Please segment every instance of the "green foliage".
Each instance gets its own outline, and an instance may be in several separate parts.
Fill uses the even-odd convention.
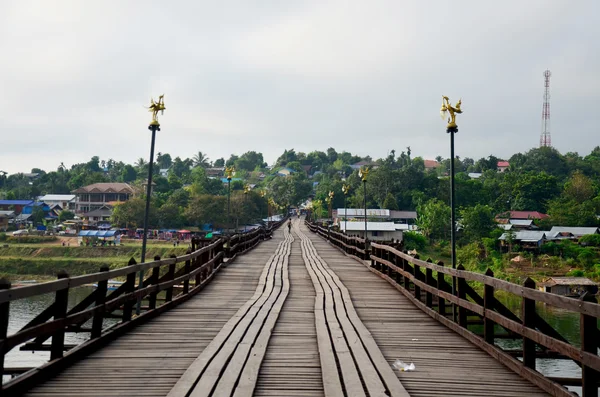
[[[0,242],[3,242],[7,240],[7,234],[3,232],[0,232]]]
[[[57,237],[53,236],[46,236],[24,235],[19,236],[10,236],[6,238],[6,241],[10,243],[24,244],[39,243],[44,243],[57,241]]]
[[[399,209],[395,198],[392,193],[388,193],[384,201],[383,206],[384,209],[394,210],[398,210]]]
[[[490,206],[478,204],[473,207],[464,208],[459,211],[460,221],[464,230],[463,235],[470,241],[478,241],[485,237],[489,236],[492,230],[496,229],[493,210]]]
[[[412,232],[403,232],[403,241],[405,249],[412,250],[416,249],[418,251],[422,250],[426,247],[427,243],[427,239],[422,235],[418,233]]]
[[[61,222],[74,219],[75,215],[74,213],[68,210],[64,210],[62,211],[61,211],[58,217],[58,221]]]
[[[432,199],[417,209],[418,217],[416,223],[423,235],[431,239],[438,239],[447,238],[450,233],[451,224],[450,213],[451,211],[449,206],[437,199]]]
[[[583,236],[579,239],[579,243],[582,245],[592,246],[596,247],[600,247],[600,234],[590,234],[592,235],[587,235]]]
[[[580,269],[571,269],[567,274],[567,276],[574,277],[583,277],[584,275],[584,271]]]

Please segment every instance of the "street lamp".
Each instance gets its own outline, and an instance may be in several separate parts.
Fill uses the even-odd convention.
[[[265,190],[261,190],[260,193],[260,197],[264,199],[266,195],[266,191]],[[268,202],[267,204],[267,227],[268,225]]]
[[[248,209],[247,200],[247,196],[250,191],[251,190],[249,185],[247,184],[245,185],[244,186],[244,206],[243,204],[244,215],[247,215]],[[246,220],[245,222],[247,222]]]
[[[227,209],[227,222],[229,230],[229,235],[230,233],[231,220],[230,215],[230,200],[231,186],[231,182],[232,176],[235,171],[234,166],[230,166],[225,169],[226,176],[228,183],[228,188]]]
[[[448,96],[442,96],[443,101],[440,113],[442,119],[445,119],[449,113],[448,123],[445,131],[450,134],[450,187],[451,193],[450,197],[451,217],[451,260],[452,268],[456,269],[456,240],[455,235],[456,229],[455,206],[455,170],[454,139],[454,134],[458,132],[458,128],[455,120],[456,114],[462,113],[461,106],[461,100],[458,101],[454,107],[450,103]],[[452,294],[456,295],[456,278],[453,276],[452,287]],[[453,305],[453,315],[456,319],[456,305]]]
[[[152,119],[147,128],[152,131],[150,153],[150,158],[148,168],[148,174],[145,209],[143,227],[143,234],[141,258],[141,263],[145,262],[147,239],[148,225],[152,184],[153,165],[154,151],[156,131],[160,131],[160,125],[158,119],[158,112],[164,113],[165,108],[164,99],[164,95],[160,95],[156,103],[151,97],[151,103],[148,110],[152,113]],[[143,281],[144,271],[139,271],[139,282],[138,289],[143,288]],[[141,296],[137,299],[136,315],[140,315],[141,305]]]
[[[342,189],[344,196],[344,213],[345,223],[344,232],[347,233],[347,196],[350,190],[350,186],[345,184],[342,185]]]
[[[334,192],[332,191],[330,191],[328,195],[329,213],[329,217],[332,221],[333,216],[332,211],[332,207],[334,196]]]
[[[361,179],[363,183],[364,191],[364,223],[365,253],[366,255],[367,249],[368,240],[367,233],[367,179],[369,171],[368,167],[365,166],[360,169],[358,174]]]

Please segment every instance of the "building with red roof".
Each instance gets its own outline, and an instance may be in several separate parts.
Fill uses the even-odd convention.
[[[509,165],[510,165],[508,161],[498,161],[497,164],[497,168],[498,172],[502,172],[506,171],[509,167]]]

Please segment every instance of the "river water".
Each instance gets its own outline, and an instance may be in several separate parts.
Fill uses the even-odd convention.
[[[560,309],[538,303],[536,308],[541,317],[545,320],[571,343],[576,346],[580,346],[580,330],[579,315]],[[10,312],[9,335],[15,333],[53,302],[54,294],[48,294],[26,299],[11,302]],[[581,377],[581,369],[573,362],[569,360],[543,359],[537,359],[536,365],[538,370],[545,375],[560,377]],[[17,346],[6,355],[5,367],[33,367],[40,366],[49,360],[50,352],[37,352],[21,351]],[[69,309],[82,300],[92,291],[92,287],[79,287],[69,291]],[[497,297],[514,313],[520,316],[521,308],[521,299],[514,297]],[[66,333],[65,344],[79,344],[89,338],[89,333]],[[521,349],[523,344],[520,340],[497,339],[496,343],[501,347],[511,349]],[[105,328],[116,323],[117,319],[107,319],[104,323]],[[581,387],[569,387],[570,391],[581,392]],[[91,328],[91,320],[84,325]],[[3,382],[7,381],[9,377],[4,377]]]

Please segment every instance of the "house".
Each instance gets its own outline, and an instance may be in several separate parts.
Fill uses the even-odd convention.
[[[498,161],[497,164],[497,171],[500,172],[505,172],[509,167],[509,162],[505,161]]]
[[[496,221],[499,223],[506,223],[506,221],[502,222],[503,219],[516,220],[530,220],[528,219],[536,220],[540,220],[545,219],[550,217],[546,214],[544,214],[537,211],[507,211],[496,216]]]
[[[333,210],[333,217],[336,218],[338,217],[343,218],[347,217],[348,219],[355,218],[360,219],[364,219],[365,209],[343,208],[338,208],[337,210]],[[379,218],[383,220],[390,220],[390,210],[386,209],[367,209],[367,218]]]
[[[435,160],[424,160],[425,171],[426,170],[432,170],[437,168],[441,166],[441,164]]]
[[[207,177],[211,178],[219,178],[223,176],[225,171],[225,167],[212,167],[210,168],[206,168],[205,170]]]
[[[134,194],[134,190],[128,183],[97,183],[74,190],[73,193],[77,196],[76,203],[76,213],[86,213],[100,208],[107,203],[115,201],[119,202],[124,201],[128,201]]]
[[[29,206],[35,202],[32,200],[0,200],[0,210],[9,211],[14,211],[16,215],[19,215],[22,211],[25,206]]]
[[[383,240],[390,240],[395,239],[402,240],[402,231],[396,229],[396,225],[392,222],[375,222],[367,221],[367,238],[374,241]],[[362,238],[365,238],[365,223],[358,221],[341,221],[339,224],[340,230],[349,235],[356,235]]]
[[[550,229],[549,235],[553,236],[562,233],[570,233],[574,238],[578,239],[583,236],[588,235],[596,234],[600,234],[600,228],[596,227],[567,227],[555,226]]]
[[[96,223],[105,221],[109,221],[113,211],[111,207],[107,205],[100,206],[101,207],[88,212],[82,215],[81,218],[89,223]]]
[[[296,172],[292,169],[291,168],[283,167],[277,171],[277,175],[280,176],[288,176]]]
[[[76,195],[70,194],[46,194],[46,195],[39,197],[38,200],[47,204],[52,208],[56,205],[60,206],[64,210],[75,211],[76,207]]]
[[[578,297],[585,292],[594,295],[598,294],[598,284],[587,278],[583,277],[552,277],[537,285],[539,290],[565,296]]]
[[[533,224],[533,219],[509,219],[508,224],[512,225],[514,229],[521,230],[528,229],[528,230],[537,228],[538,227]]]
[[[536,231],[524,230],[523,231],[511,232],[502,234],[499,239],[502,247],[509,247],[509,234],[513,234],[512,243],[514,245],[520,245],[522,249],[527,250],[535,250],[540,248],[547,239],[546,232],[544,231]]]
[[[363,160],[361,161],[356,163],[349,166],[354,170],[358,170],[364,167],[368,167],[370,169],[377,169],[379,166],[377,164],[370,161]]]
[[[6,232],[8,228],[9,220],[13,219],[17,216],[16,215],[14,211],[6,210],[0,210],[0,231],[2,231]]]

